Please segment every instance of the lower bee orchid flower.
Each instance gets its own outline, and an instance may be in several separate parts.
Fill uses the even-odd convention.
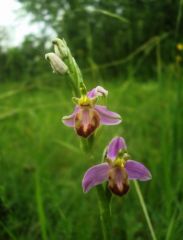
[[[88,192],[91,188],[99,184],[101,184],[105,181],[108,181],[108,186],[111,191],[115,194],[121,196],[128,192],[129,188],[129,180],[135,180],[146,181],[151,179],[151,174],[149,170],[142,164],[136,161],[128,159],[130,158],[127,152],[127,149],[125,141],[122,137],[117,137],[112,139],[107,148],[106,154],[105,158],[106,162],[94,166],[88,169],[83,178],[82,183],[83,188],[84,192]]]
[[[95,130],[101,125],[115,125],[120,124],[122,120],[120,115],[114,112],[109,111],[106,106],[98,105],[96,105],[97,98],[101,96],[105,96],[109,93],[105,89],[99,86],[90,91],[85,95],[81,96],[81,98],[77,99],[75,99],[76,103],[76,106],[74,111],[71,115],[63,117],[62,120],[63,122],[66,126],[74,128],[79,136],[85,137],[85,138],[89,136],[94,133]]]

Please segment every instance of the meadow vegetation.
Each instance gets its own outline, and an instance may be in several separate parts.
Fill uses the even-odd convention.
[[[103,150],[109,140],[115,135],[121,135],[125,137],[132,157],[146,164],[151,170],[153,178],[148,184],[140,184],[158,239],[181,239],[183,218],[182,211],[182,183],[183,179],[182,170],[183,165],[181,157],[181,134],[182,124],[180,120],[181,108],[179,104],[180,80],[170,72],[163,76],[163,82],[151,81],[146,83],[140,82],[132,76],[125,80],[122,76],[116,79],[99,79],[101,84],[109,91],[108,105],[121,114],[124,119],[125,128],[122,124],[113,128],[101,127],[96,145],[95,159],[90,162],[87,156],[82,153],[79,147],[80,143],[73,131],[62,125],[60,117],[71,112],[72,108],[70,89],[66,89],[65,78],[61,79],[57,76],[52,76],[53,80],[41,79],[31,81],[31,84],[5,83],[1,85],[0,102],[1,100],[0,129],[1,134],[0,143],[1,147],[0,158],[1,163],[0,186],[0,209],[1,215],[0,230],[0,239],[16,239],[20,240],[43,239],[101,239],[96,198],[95,189],[87,194],[83,194],[81,184],[82,177],[86,169],[99,161]],[[149,232],[134,189],[131,183],[131,191],[124,198],[112,197],[112,218],[113,226],[112,231],[115,239],[150,239]],[[97,82],[86,77],[89,87],[94,87]]]

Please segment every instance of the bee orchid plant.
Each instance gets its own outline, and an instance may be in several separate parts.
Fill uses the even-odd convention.
[[[127,151],[127,146],[123,137],[114,137],[108,145],[101,163],[90,167],[84,175],[82,182],[83,191],[86,193],[92,188],[96,186],[98,195],[101,225],[102,227],[103,239],[107,240],[111,238],[111,227],[109,227],[111,195],[123,196],[128,192],[130,187],[129,182],[133,179],[135,182],[135,187],[151,233],[152,239],[156,240],[156,237],[149,217],[143,197],[138,184],[135,180],[144,181],[149,181],[152,177],[150,171],[143,164],[132,159]],[[90,143],[91,136],[95,138],[95,131],[102,125],[106,125],[111,126],[121,124],[122,120],[120,114],[108,110],[107,106],[99,104],[100,98],[104,98],[108,96],[108,91],[101,86],[97,86],[88,92],[80,70],[67,45],[66,41],[58,38],[53,41],[54,52],[48,53],[44,57],[50,62],[53,72],[62,75],[66,74],[69,78],[69,82],[73,93],[74,111],[69,115],[62,118],[62,123],[68,127],[73,128],[76,134]],[[104,189],[102,183],[107,182],[107,186],[108,195]]]

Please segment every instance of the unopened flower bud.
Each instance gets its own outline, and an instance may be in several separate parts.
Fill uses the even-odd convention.
[[[65,41],[58,38],[56,38],[56,39],[52,41],[54,48],[54,50],[56,54],[57,55],[63,59],[67,57],[68,55],[68,50],[67,45]]]
[[[45,55],[45,59],[49,61],[53,70],[54,74],[55,73],[65,74],[68,70],[68,68],[66,64],[54,53],[48,53]]]

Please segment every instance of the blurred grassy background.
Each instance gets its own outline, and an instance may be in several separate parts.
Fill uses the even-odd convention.
[[[80,142],[73,130],[66,127],[61,123],[61,117],[71,113],[73,109],[71,90],[67,88],[66,79],[53,74],[43,58],[44,54],[48,49],[44,45],[48,38],[39,39],[33,36],[29,36],[20,47],[12,48],[5,51],[1,49],[0,57],[1,61],[0,104],[0,226],[0,240],[7,240],[42,240],[81,239],[88,240],[93,239],[100,240],[101,236],[96,193],[94,188],[87,194],[83,194],[81,186],[82,177],[87,168],[100,161],[103,150],[112,137],[116,135],[122,135],[126,139],[130,153],[134,159],[141,161],[151,170],[153,177],[152,181],[140,184],[158,239],[175,240],[181,240],[183,231],[183,192],[182,129],[182,69],[181,50],[177,53],[175,48],[180,35],[172,37],[171,31],[164,35],[164,30],[154,27],[153,36],[147,36],[136,42],[137,46],[132,44],[135,38],[123,35],[124,41],[122,45],[131,40],[132,48],[125,52],[125,57],[119,49],[121,34],[118,29],[113,29],[115,34],[119,34],[118,43],[114,50],[119,56],[112,56],[113,39],[110,43],[110,54],[106,47],[100,48],[101,42],[107,44],[106,36],[110,31],[103,29],[104,36],[98,37],[85,29],[83,33],[87,34],[89,43],[96,38],[99,44],[97,49],[91,44],[87,53],[78,39],[81,35],[69,31],[68,26],[69,42],[73,42],[72,48],[82,67],[88,89],[100,85],[109,90],[108,105],[111,110],[118,112],[122,115],[124,121],[122,125],[111,127],[101,127],[96,144],[95,158],[90,162],[80,149]],[[150,235],[132,183],[131,190],[124,198],[112,197],[112,219],[113,225],[111,229],[115,240],[150,239]],[[178,25],[182,24],[181,17],[180,4],[175,7],[175,21]],[[156,9],[167,17],[160,5],[156,2]],[[77,43],[84,53],[83,57],[77,54]],[[108,15],[115,9],[110,5],[104,5],[108,11]],[[25,5],[27,9],[31,8],[32,2],[27,0]],[[139,9],[134,4],[127,6],[134,11]],[[66,14],[64,21],[64,30],[68,23]],[[84,21],[85,15],[80,14],[78,19]],[[97,50],[101,56],[104,52],[105,57],[97,58]],[[139,15],[135,15],[135,19],[129,21],[134,24]],[[165,36],[165,44],[161,43],[162,35]],[[115,26],[115,22],[109,22],[110,27]],[[139,36],[136,28],[134,36]],[[46,13],[51,17],[54,12]],[[180,57],[178,61],[175,60],[176,55]],[[44,5],[43,1],[37,2]],[[147,20],[151,23],[151,17]],[[109,15],[105,20],[110,19]]]

